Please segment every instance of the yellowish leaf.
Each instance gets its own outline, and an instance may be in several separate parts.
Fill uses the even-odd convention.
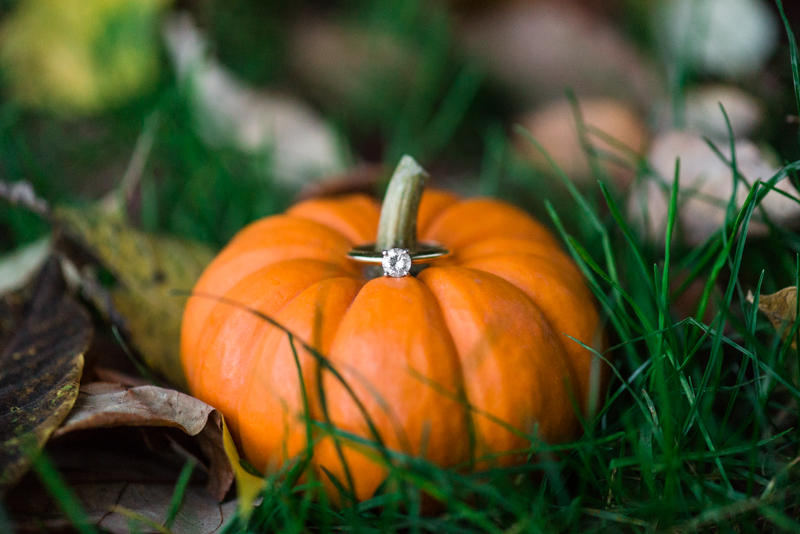
[[[116,312],[123,318],[131,340],[149,367],[181,389],[187,389],[179,354],[181,318],[187,297],[178,293],[191,291],[204,268],[213,259],[214,251],[202,244],[174,238],[148,234],[131,227],[120,209],[109,209],[108,205],[98,204],[80,209],[59,207],[53,211],[54,218],[72,239],[84,245],[115,278],[117,284],[109,291]]]
[[[765,314],[778,332],[780,332],[784,339],[789,335],[792,326],[796,320],[797,314],[797,288],[794,286],[790,286],[770,295],[759,295],[758,309]],[[751,303],[755,300],[751,292],[747,297],[747,301]],[[797,348],[797,339],[792,340],[792,347]]]
[[[226,424],[223,417],[223,440],[225,452],[234,471],[235,480],[237,488],[237,495],[239,503],[239,510],[245,518],[248,517],[253,508],[253,504],[260,493],[264,485],[264,479],[254,475],[249,472],[242,466],[240,457],[234,441]]]
[[[28,0],[19,2],[0,26],[0,64],[5,69],[10,94],[22,104],[68,114],[94,112],[123,102],[149,88],[157,81],[159,66],[158,41],[159,14],[169,4],[168,0]]]

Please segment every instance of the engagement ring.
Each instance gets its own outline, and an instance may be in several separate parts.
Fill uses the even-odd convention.
[[[352,249],[348,254],[349,258],[359,262],[373,264],[382,264],[384,276],[395,277],[401,277],[408,276],[411,270],[412,264],[420,264],[429,262],[449,255],[450,251],[437,245],[429,244],[419,244],[416,250],[412,252],[407,249],[399,248],[394,248],[386,250],[375,250],[375,244],[367,244]]]

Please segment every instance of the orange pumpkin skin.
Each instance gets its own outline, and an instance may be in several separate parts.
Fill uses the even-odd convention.
[[[579,429],[574,406],[586,409],[593,370],[593,355],[565,335],[595,347],[602,345],[597,309],[579,271],[546,228],[520,210],[500,201],[485,199],[461,200],[445,192],[429,191],[422,196],[418,219],[419,240],[439,242],[454,252],[414,277],[363,279],[359,265],[345,257],[352,246],[375,240],[380,205],[363,195],[302,202],[281,215],[259,220],[241,231],[205,271],[194,292],[224,297],[265,313],[326,356],[350,387],[350,392],[310,354],[280,330],[245,310],[208,298],[192,297],[185,309],[182,334],[182,360],[192,394],[221,410],[246,458],[259,470],[271,470],[307,449],[302,378],[311,419],[325,421],[320,395],[323,391],[330,421],[344,431],[373,439],[361,410],[366,411],[387,448],[425,458],[447,468],[478,459],[477,468],[523,462],[525,456],[513,453],[531,445],[520,433],[554,443],[574,439]],[[388,473],[361,448],[344,445],[342,449],[358,500],[370,497]],[[313,465],[323,467],[347,486],[347,474],[330,436],[316,439]]]

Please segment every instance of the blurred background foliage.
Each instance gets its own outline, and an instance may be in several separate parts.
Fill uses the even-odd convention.
[[[768,2],[735,0],[765,10],[775,42],[744,58],[747,68],[715,68],[670,49],[670,27],[686,36],[685,21],[672,22],[670,12],[681,10],[682,1],[574,0],[569,2],[453,0],[449,2],[366,0],[267,2],[243,0],[1,0],[0,5],[0,178],[12,181],[27,180],[50,202],[78,204],[102,197],[120,182],[149,117],[158,118],[131,215],[145,230],[171,233],[221,246],[246,222],[284,209],[301,189],[316,179],[364,163],[394,164],[402,153],[411,153],[433,172],[437,182],[469,194],[491,194],[508,198],[542,215],[544,197],[557,204],[567,198],[562,184],[549,178],[552,173],[520,156],[522,139],[512,128],[529,112],[573,89],[577,98],[612,97],[635,109],[650,133],[665,129],[665,123],[680,124],[681,107],[689,88],[709,83],[733,83],[756,97],[766,112],[753,136],[772,147],[783,162],[799,158],[795,123],[785,117],[795,115],[787,42],[774,6]],[[329,130],[327,168],[292,179],[276,176],[279,156],[262,137],[246,134],[259,127],[238,115],[262,95],[287,95],[315,117],[313,127]],[[171,44],[166,27],[176,13],[188,14],[201,40],[203,61],[214,62],[208,82],[186,83],[186,71],[178,61],[180,45]],[[0,208],[0,250],[10,250],[48,231],[45,224],[20,209]],[[526,19],[547,21],[546,28],[576,28],[564,38],[534,26],[521,32],[508,21]],[[218,100],[214,85],[229,83],[245,93]],[[198,104],[205,90],[221,103],[216,110]],[[789,18],[797,21],[797,2],[786,2]],[[233,133],[219,136],[221,115]],[[580,216],[567,218],[568,225],[580,225]]]

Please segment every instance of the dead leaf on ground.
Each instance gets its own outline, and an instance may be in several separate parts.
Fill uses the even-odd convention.
[[[734,193],[737,209],[742,207],[756,179],[765,181],[781,170],[769,150],[747,139],[736,139],[732,152],[729,141],[714,142],[720,154],[713,150],[706,139],[695,133],[680,131],[669,131],[661,134],[653,140],[647,159],[650,167],[656,175],[664,179],[664,183],[654,179],[638,180],[631,189],[628,204],[629,221],[655,242],[663,243],[668,217],[670,196],[669,191],[675,180],[676,160],[680,162],[680,189],[677,225],[688,245],[700,246],[725,225],[728,205]],[[769,191],[754,212],[747,231],[748,238],[768,235],[770,229],[764,216],[777,226],[796,228],[800,222],[800,205],[794,200],[799,194],[787,176],[775,185],[776,191]],[[736,170],[744,179],[738,181],[735,192],[730,163],[735,154]]]
[[[533,2],[508,2],[502,6],[457,19],[456,36],[457,46],[472,60],[480,62],[488,74],[512,91],[518,100],[530,104],[563,96],[565,87],[571,87],[576,94],[610,97],[648,105],[659,92],[660,85],[654,67],[617,28],[574,3],[550,1]]]
[[[797,289],[794,285],[783,289],[773,294],[759,296],[758,309],[765,314],[777,331],[780,332],[784,340],[789,334],[792,326],[796,320],[797,314]],[[746,298],[747,302],[754,303],[754,298],[752,292],[749,292]],[[797,348],[797,338],[792,340],[792,348]]]
[[[68,294],[58,262],[52,259],[47,262],[35,281],[29,301],[24,306],[10,302],[16,296],[8,295],[0,312],[0,332],[4,338],[3,349],[0,353],[0,496],[16,483],[28,469],[30,452],[41,449],[55,428],[64,420],[76,399],[84,361],[83,357],[92,337],[92,324],[87,312]]]
[[[302,84],[305,92],[310,95],[324,108],[364,116],[366,111],[373,109],[369,103],[376,87],[380,87],[385,102],[393,101],[413,86],[414,77],[420,65],[421,56],[419,47],[411,42],[389,32],[382,31],[377,27],[352,21],[333,22],[315,17],[300,17],[289,29],[287,44],[287,65],[293,76]],[[369,122],[376,117],[364,117]]]
[[[208,54],[207,38],[188,12],[181,12],[166,18],[163,30],[167,51],[173,62],[179,84],[189,96],[196,125],[203,139],[211,146],[233,146],[250,153],[268,153],[270,173],[280,182],[293,187],[312,182],[328,173],[344,169],[342,140],[338,138],[333,128],[307,103],[291,95],[250,87]],[[325,54],[330,58],[332,50],[326,49]]]
[[[145,446],[147,439],[142,440],[142,428],[119,428],[111,430],[93,430],[71,433],[48,444],[48,454],[70,488],[91,522],[105,532],[116,534],[135,532],[150,533],[159,531],[144,522],[130,519],[131,512],[161,526],[165,525],[179,474],[186,460],[176,454],[154,453]],[[18,534],[72,531],[70,521],[64,517],[46,490],[35,476],[26,476],[8,497],[6,507]],[[236,511],[238,501],[234,500],[221,504],[209,494],[203,486],[205,481],[201,469],[196,467],[185,490],[181,504],[170,531],[176,534],[215,534],[223,531],[225,525]]]
[[[149,427],[173,427],[195,437],[204,454],[209,460],[208,492],[221,502],[233,482],[234,474],[224,448],[221,414],[209,405],[195,398],[177,391],[153,386],[126,388],[118,384],[104,383],[93,383],[81,388],[80,393],[73,409],[61,427],[56,430],[53,437],[57,438],[76,431],[124,426]]]
[[[36,212],[52,223],[60,233],[55,249],[74,260],[81,270],[77,274],[85,294],[110,322],[118,325],[149,367],[179,389],[187,390],[179,355],[180,329],[183,310],[187,297],[176,293],[191,291],[204,268],[214,258],[214,250],[202,244],[176,238],[148,234],[132,227],[127,220],[124,205],[124,191],[114,192],[102,201],[81,208],[67,207],[49,208],[26,183],[9,184],[0,181],[0,197]],[[115,278],[115,285],[106,291],[93,274],[93,267],[105,268]]]
[[[149,367],[178,387],[185,390],[186,384],[179,356],[180,327],[186,296],[177,295],[175,290],[189,292],[214,254],[210,248],[201,244],[164,236],[149,235],[130,226],[125,219],[122,209],[108,209],[100,204],[84,208],[56,208],[53,216],[68,236],[86,247],[115,278],[116,284],[110,291],[114,308],[123,318],[132,343],[140,351],[145,362]]]

